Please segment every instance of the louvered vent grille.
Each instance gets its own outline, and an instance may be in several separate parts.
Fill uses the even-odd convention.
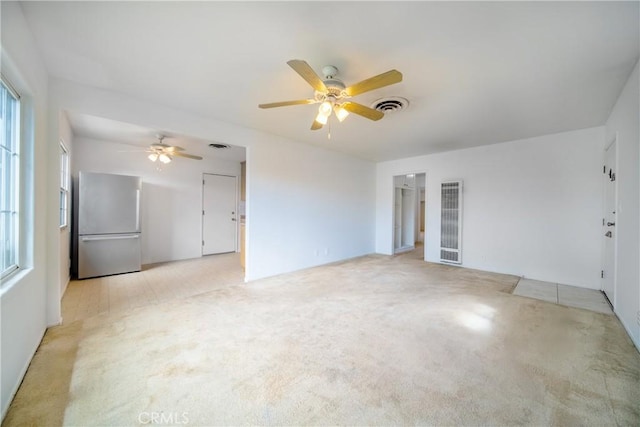
[[[442,182],[441,187],[441,261],[453,263],[461,263],[461,234],[462,184],[461,180],[451,182]]]
[[[441,250],[441,261],[457,262],[458,260],[458,253],[456,252],[445,250]]]

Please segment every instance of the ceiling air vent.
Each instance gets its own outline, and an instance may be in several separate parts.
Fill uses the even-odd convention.
[[[212,143],[208,145],[210,146],[209,147],[216,149],[226,149],[230,148],[230,146],[226,144],[216,143]]]
[[[410,102],[406,99],[401,97],[388,97],[386,98],[378,99],[371,104],[371,108],[380,111],[384,113],[395,112],[400,111],[407,108]]]

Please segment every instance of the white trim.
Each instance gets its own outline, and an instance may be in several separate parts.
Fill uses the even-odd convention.
[[[612,271],[607,273],[612,274],[613,290],[613,299],[609,301],[613,307],[613,311],[615,312],[617,305],[617,273],[618,245],[617,232],[614,238],[615,239],[613,247],[613,260]],[[618,155],[619,156],[617,143],[618,139],[618,133],[616,130],[614,137],[610,143],[608,144],[603,152],[603,164],[606,165],[607,151],[613,147],[615,148],[615,152],[613,170],[617,172],[619,161]],[[601,179],[602,184],[602,215],[603,221],[606,221],[606,176]],[[606,261],[606,250],[605,239],[601,237],[601,268],[604,272]],[[618,184],[616,180],[614,187],[614,192],[613,196],[614,200],[614,207],[617,212],[618,210]],[[600,285],[600,290],[604,292],[604,278],[601,278]],[[605,294],[608,300],[609,296]]]
[[[0,85],[6,89],[9,95],[14,101],[8,101],[12,105],[11,110],[15,110],[11,121],[6,123],[5,129],[10,129],[10,133],[13,137],[3,145],[0,149],[5,151],[10,156],[9,169],[11,176],[8,187],[9,203],[8,210],[3,212],[9,214],[11,223],[11,229],[8,236],[12,236],[10,253],[13,253],[13,263],[7,267],[4,271],[0,271],[1,287],[6,287],[7,279],[12,276],[24,266],[24,260],[22,256],[23,239],[22,218],[21,211],[23,196],[23,171],[24,169],[22,152],[23,138],[23,115],[22,110],[24,106],[20,99],[20,97],[3,74],[0,81]]]
[[[425,198],[428,193],[427,186],[427,173],[426,169],[421,171],[410,171],[398,173],[391,176],[391,200],[392,202],[389,208],[391,209],[391,233],[390,250],[389,254],[394,255],[396,252],[395,245],[395,176],[401,176],[414,175],[414,184],[418,175],[424,174],[425,178]],[[426,262],[427,247],[426,236],[423,240],[424,259]],[[415,244],[410,248],[401,248],[397,253],[401,253],[410,250],[415,249]],[[427,204],[425,201],[425,209],[424,213],[425,217],[425,232],[426,234],[427,212]],[[414,190],[419,194],[418,188],[414,185]]]
[[[21,97],[19,93],[12,84],[10,80],[5,75],[0,72],[0,79],[11,94],[19,101]]]
[[[64,224],[61,224],[60,222],[62,206],[59,206],[59,227],[62,231],[69,226],[70,218],[70,205],[71,207],[70,198],[70,183],[71,179],[70,162],[69,150],[67,148],[64,140],[60,137],[59,142],[59,147],[61,150],[58,157],[60,168],[60,174],[59,178],[60,182],[60,191],[65,193],[65,202],[64,211],[65,215],[64,220]],[[65,158],[65,163],[63,166],[62,158],[64,154]],[[64,174],[64,177],[61,175]]]

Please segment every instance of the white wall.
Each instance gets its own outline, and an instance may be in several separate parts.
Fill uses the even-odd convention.
[[[237,162],[209,157],[199,161],[178,158],[166,165],[149,161],[145,153],[130,152],[139,148],[116,142],[94,140],[76,136],[73,167],[74,182],[81,171],[141,176],[143,181],[141,202],[142,250],[142,263],[144,264],[200,257],[202,253],[202,173],[211,173],[236,176],[240,176],[240,162]]]
[[[617,249],[615,298],[614,305],[616,313],[639,349],[640,349],[640,241],[640,196],[638,192],[640,180],[640,102],[639,66],[637,63],[616,103],[606,124],[606,142],[610,143],[617,135],[617,165],[616,178],[618,190],[618,200],[616,214]]]
[[[60,285],[60,297],[62,298],[66,289],[70,279],[71,257],[71,216],[70,214],[72,206],[71,199],[71,191],[69,194],[69,214],[67,226],[60,228],[59,241],[59,263]],[[64,145],[67,150],[70,169],[73,163],[73,156],[74,136],[67,117],[62,111],[59,115],[60,137]]]
[[[251,237],[247,250],[251,270],[247,272],[247,280],[270,276],[374,252],[374,187],[375,173],[373,164],[334,152],[290,142],[253,145],[248,154],[248,198],[251,209],[248,216]]]
[[[376,233],[376,252],[392,254],[392,176],[400,174],[426,172],[427,217],[426,222],[426,261],[439,262],[440,217],[440,182],[459,178],[464,181],[463,198],[462,262],[465,267],[524,276],[536,279],[598,289],[600,285],[600,229],[602,209],[601,170],[604,128],[594,128],[463,150],[386,162],[377,164]]]
[[[247,244],[246,278],[250,280],[374,252],[374,187],[375,165],[346,155],[302,144],[239,126],[133,98],[125,95],[50,78],[50,110],[68,110],[194,137],[247,147],[247,215],[246,222]],[[57,135],[59,129],[51,129],[50,133]]]
[[[58,229],[52,230],[47,229],[48,201],[46,184],[48,179],[47,158],[53,152],[57,156],[57,150],[50,150],[47,139],[47,75],[18,2],[0,2],[2,57],[0,66],[3,74],[8,78],[20,93],[23,118],[21,164],[23,180],[21,190],[21,215],[22,271],[2,282],[0,293],[0,370],[0,402],[3,418],[49,322],[47,309],[48,291],[59,291],[58,275],[48,275],[46,245],[48,238],[52,235],[57,237]]]

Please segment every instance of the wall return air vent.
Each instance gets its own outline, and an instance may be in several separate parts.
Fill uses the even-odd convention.
[[[440,257],[441,261],[448,263],[461,264],[461,252],[462,210],[462,181],[448,181],[441,184],[441,234]]]

